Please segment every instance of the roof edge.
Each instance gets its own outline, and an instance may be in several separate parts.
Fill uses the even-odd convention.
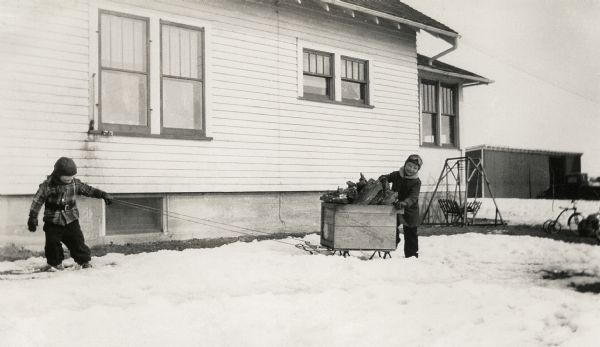
[[[509,147],[504,146],[482,145],[470,147],[464,149],[465,153],[468,151],[481,150],[503,151],[510,152],[529,153],[546,154],[569,155],[578,155],[582,156],[584,154],[580,152],[554,151],[552,150],[530,149],[526,149]]]
[[[369,9],[361,6],[352,4],[338,0],[319,0],[319,1],[330,4],[349,9],[373,15],[382,18],[394,21],[401,23],[436,34],[443,35],[452,39],[456,38],[460,38],[460,35],[457,33],[437,28],[424,24],[400,17],[381,12],[374,10]]]
[[[430,72],[447,76],[451,77],[455,77],[475,82],[478,82],[482,84],[489,84],[494,83],[494,80],[489,79],[482,77],[471,76],[469,75],[451,72],[450,72],[419,64],[417,66],[419,70]]]

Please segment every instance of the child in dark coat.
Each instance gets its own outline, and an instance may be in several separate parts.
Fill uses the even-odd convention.
[[[54,170],[40,186],[33,199],[30,210],[28,222],[28,228],[31,232],[35,232],[38,224],[38,215],[42,205],[46,205],[43,216],[45,236],[45,254],[50,272],[63,268],[62,263],[64,256],[61,242],[65,244],[74,260],[83,268],[90,267],[91,253],[85,242],[79,223],[79,213],[76,203],[77,195],[104,199],[107,205],[111,205],[113,198],[108,193],[92,187],[73,177],[78,171],[75,163],[71,158],[60,157],[54,165]]]
[[[397,171],[379,177],[379,181],[386,180],[392,183],[392,190],[398,193],[398,199],[394,204],[396,208],[405,210],[402,216],[398,215],[398,224],[400,224],[400,218],[404,217],[403,228],[405,239],[404,249],[405,257],[418,257],[418,247],[417,228],[419,224],[419,205],[418,200],[420,192],[421,184],[418,174],[423,162],[420,156],[416,154],[412,154],[406,160],[404,166]],[[397,244],[401,241],[398,228],[396,231],[396,238]]]

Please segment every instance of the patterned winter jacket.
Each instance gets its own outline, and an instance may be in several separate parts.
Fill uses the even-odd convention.
[[[82,182],[78,179],[74,178],[71,183],[65,184],[51,175],[39,185],[39,189],[34,196],[30,209],[30,216],[37,219],[41,206],[45,205],[43,220],[44,222],[64,226],[80,218],[76,203],[76,196],[80,195],[97,198],[103,198],[106,193]]]

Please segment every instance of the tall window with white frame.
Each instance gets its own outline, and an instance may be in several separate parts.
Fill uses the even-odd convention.
[[[449,147],[457,147],[457,107],[456,96],[457,86],[442,84],[437,81],[422,80],[420,84],[421,118],[421,141],[423,145]]]
[[[205,135],[204,116],[204,49],[203,29],[164,21],[161,21],[161,61],[162,133],[187,136]]]
[[[368,104],[368,66],[366,61],[347,57],[341,57],[341,64],[340,68],[341,72],[342,101],[346,103]]]
[[[303,94],[305,98],[325,100],[334,100],[333,75],[333,58],[332,54],[313,50],[303,49]]]
[[[99,83],[100,87],[99,104],[99,121],[103,129],[131,133],[149,133],[148,90],[149,79],[148,66],[148,18],[140,17],[109,11],[99,11]]]

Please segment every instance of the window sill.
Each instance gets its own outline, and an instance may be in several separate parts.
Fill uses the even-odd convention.
[[[125,137],[144,137],[148,138],[169,139],[187,140],[206,141],[212,141],[214,138],[200,135],[189,135],[191,136],[168,134],[146,134],[136,133],[120,132],[97,130],[90,130],[87,134],[97,137],[110,137],[114,136]]]
[[[331,100],[318,98],[304,97],[298,97],[298,100],[302,100],[307,101],[324,103],[337,105],[354,107],[363,108],[373,109],[375,107],[371,105],[346,102],[342,102]]]
[[[456,146],[452,145],[439,145],[431,143],[421,143],[420,147],[430,148],[441,149],[453,149],[458,150],[460,149]]]

